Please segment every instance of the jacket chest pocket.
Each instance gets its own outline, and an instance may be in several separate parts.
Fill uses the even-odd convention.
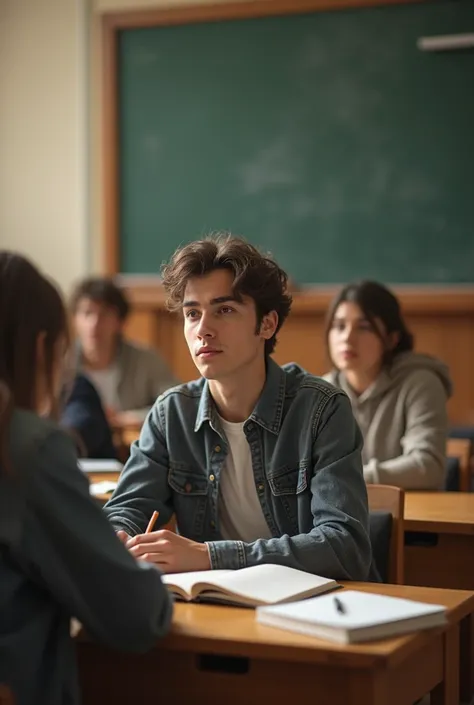
[[[275,516],[280,532],[295,535],[300,533],[302,517],[301,512],[305,505],[310,503],[307,499],[308,494],[308,473],[307,466],[300,463],[294,467],[286,466],[268,476],[268,480],[272,496]],[[303,515],[308,512],[303,510]]]
[[[208,489],[208,481],[206,476],[199,472],[193,469],[185,463],[171,462],[168,477],[168,481],[173,490],[179,494],[189,497],[207,495]]]
[[[188,538],[195,540],[202,540],[207,506],[209,485],[207,477],[197,470],[184,463],[176,462],[171,462],[168,475],[168,482],[173,494],[173,506],[178,525],[179,533]]]
[[[305,491],[308,486],[307,471],[307,465],[300,463],[297,467],[293,468],[287,466],[282,468],[271,475],[268,479],[271,491],[274,496],[285,496],[298,495]]]

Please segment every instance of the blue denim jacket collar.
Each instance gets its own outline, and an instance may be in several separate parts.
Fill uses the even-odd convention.
[[[214,403],[211,395],[208,381],[206,380],[202,389],[201,397],[198,408],[194,430],[196,432],[198,432],[204,422],[208,422],[214,429],[216,426],[216,412]]]
[[[264,387],[255,407],[249,419],[256,423],[273,434],[278,434],[281,425],[285,392],[285,374],[282,368],[268,356],[267,361],[266,379]],[[204,384],[198,409],[194,431],[198,432],[204,422],[208,422],[216,431],[220,427],[216,415],[216,411],[207,379]]]

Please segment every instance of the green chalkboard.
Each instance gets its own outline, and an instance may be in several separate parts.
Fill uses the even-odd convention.
[[[474,1],[468,0],[432,2],[310,14],[124,30],[119,33],[119,77],[120,235],[121,271],[125,273],[155,273],[178,245],[218,229],[230,230],[271,251],[299,284],[337,283],[360,277],[373,277],[392,283],[474,283],[474,50],[428,53],[416,48],[418,36],[474,32]]]

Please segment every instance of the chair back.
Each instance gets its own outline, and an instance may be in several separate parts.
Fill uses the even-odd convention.
[[[457,490],[464,492],[468,492],[471,488],[471,460],[473,453],[473,445],[471,440],[466,438],[448,438],[446,446],[447,464],[447,468],[446,489],[449,490],[453,489],[452,476],[450,479],[450,473],[449,458],[457,458],[459,463],[458,480]]]
[[[446,470],[444,490],[448,492],[456,492],[460,491],[460,462],[458,457],[448,456],[446,459],[446,465],[445,463]]]
[[[367,488],[370,517],[370,530],[374,561],[383,581],[395,584],[403,584],[404,578],[404,489],[387,485],[376,485],[368,484]]]

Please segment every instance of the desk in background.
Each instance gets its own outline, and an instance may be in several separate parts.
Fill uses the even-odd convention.
[[[128,459],[131,444],[139,438],[140,432],[145,419],[145,414],[138,412],[122,412],[117,415],[111,423],[115,447],[116,446],[120,458],[124,463]]]
[[[407,492],[405,496],[405,583],[409,585],[425,585],[437,587],[474,590],[474,493],[442,492]]]
[[[90,485],[101,483],[117,483],[120,475],[120,471],[113,472],[109,472],[91,471],[93,472],[86,472]],[[102,491],[98,494],[91,491],[91,493],[102,505],[106,503],[111,496],[112,492],[103,493]]]
[[[256,624],[254,610],[244,608],[176,603],[171,633],[149,653],[142,655],[123,655],[92,642],[82,635],[77,642],[83,705],[97,705],[109,702],[119,705],[154,703],[159,699],[170,705],[189,703],[196,705],[240,705],[244,702],[253,705],[270,702],[274,705],[286,705],[290,702],[313,703],[316,694],[319,705],[410,705],[431,690],[434,705],[458,705],[461,685],[461,697],[468,699],[472,692],[472,673],[464,664],[459,678],[460,624],[471,619],[474,608],[474,595],[466,592],[357,583],[347,587],[444,604],[448,610],[447,627],[364,644],[346,646]],[[461,647],[470,664],[472,654],[470,641]]]
[[[141,426],[135,426],[123,426],[120,431],[123,445],[126,449],[128,454],[129,454],[130,447],[134,441],[138,440],[141,430]]]

